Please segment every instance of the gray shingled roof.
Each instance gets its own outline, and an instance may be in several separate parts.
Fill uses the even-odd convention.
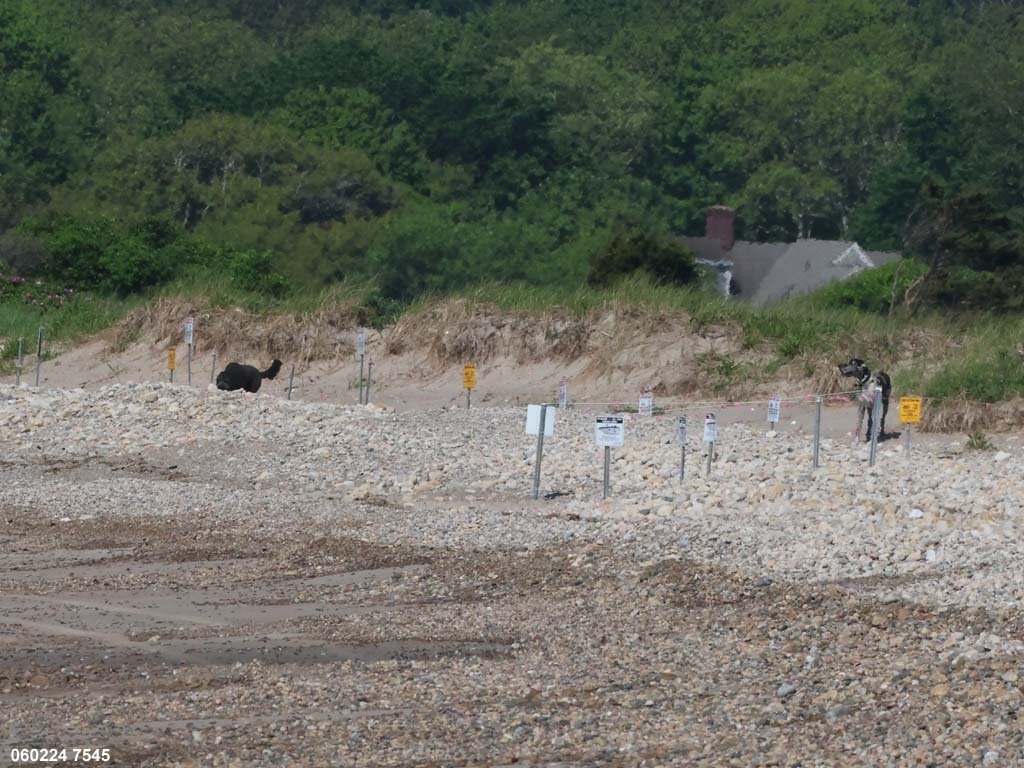
[[[836,280],[846,279],[866,268],[876,267],[901,257],[898,253],[864,251],[854,242],[805,239],[790,243],[758,243],[738,240],[730,251],[723,251],[718,240],[705,237],[686,237],[681,240],[702,259],[712,262],[731,262],[731,271],[740,296],[761,303],[767,303],[819,289]]]

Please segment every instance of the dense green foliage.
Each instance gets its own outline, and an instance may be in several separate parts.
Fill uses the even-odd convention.
[[[868,313],[887,315],[904,305],[907,290],[926,273],[926,268],[921,262],[914,260],[899,260],[874,269],[863,271],[845,281],[835,282],[813,294],[812,302],[818,307],[853,307]]]
[[[661,241],[642,235],[619,235],[593,257],[590,270],[587,276],[587,283],[594,286],[606,287],[634,273],[642,272],[657,282],[672,285],[684,285],[695,280],[698,273],[694,254],[679,242]]]
[[[659,270],[673,233],[702,234],[704,207],[720,202],[737,207],[740,238],[847,237],[869,248],[904,249],[928,268],[905,292],[912,303],[1019,310],[1024,287],[1024,34],[1024,12],[1018,3],[939,0],[500,0],[0,0],[0,234],[0,258],[19,273],[46,274],[122,295],[160,284],[188,269],[217,269],[257,291],[279,296],[289,286],[313,288],[343,280],[376,279],[384,299],[402,301],[487,280],[576,286],[590,274],[600,282],[612,253],[672,281],[688,271]],[[623,255],[624,241],[645,253]],[[865,307],[864,296],[841,299]]]

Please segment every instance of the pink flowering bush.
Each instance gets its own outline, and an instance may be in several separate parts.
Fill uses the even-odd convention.
[[[77,292],[72,288],[55,285],[41,279],[29,281],[21,275],[0,276],[0,301],[9,302],[20,302],[42,312],[57,310],[79,300],[91,301],[91,297]]]

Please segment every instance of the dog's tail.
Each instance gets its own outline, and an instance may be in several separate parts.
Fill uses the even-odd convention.
[[[282,363],[279,359],[274,359],[270,367],[265,371],[261,372],[261,378],[268,379],[274,379],[282,367]]]

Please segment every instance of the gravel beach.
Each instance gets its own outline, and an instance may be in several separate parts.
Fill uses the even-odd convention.
[[[594,411],[562,410],[544,447],[540,500],[530,498],[537,438],[524,434],[525,407],[407,410],[300,402],[164,384],[116,385],[88,391],[0,388],[0,513],[0,764],[15,764],[13,748],[108,748],[112,764],[158,766],[948,766],[1024,765],[1024,669],[1024,441],[1015,433],[994,437],[992,450],[971,450],[963,436],[915,436],[910,458],[898,438],[880,443],[876,467],[868,467],[868,448],[831,424],[815,471],[806,421],[769,433],[761,413],[724,419],[709,475],[698,409],[689,416],[686,475],[681,481],[675,413],[647,419],[626,414],[626,446],[612,452],[610,499],[602,499],[603,453],[594,444]],[[848,408],[829,419],[855,420]]]

